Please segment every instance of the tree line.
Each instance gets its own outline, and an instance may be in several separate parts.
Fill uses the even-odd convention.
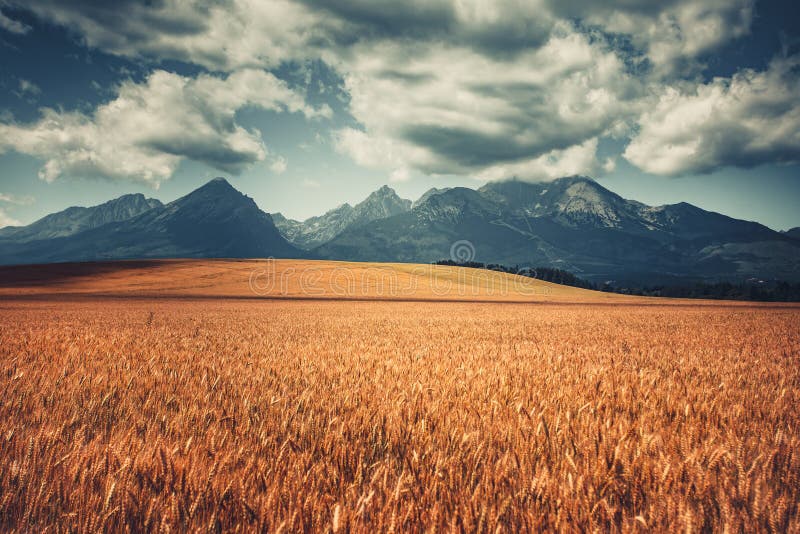
[[[668,285],[636,286],[617,286],[611,283],[597,284],[579,277],[565,270],[547,267],[528,267],[516,265],[511,267],[498,264],[475,262],[458,262],[449,259],[433,262],[438,265],[446,265],[490,270],[519,275],[553,283],[586,289],[640,296],[726,300],[738,300],[772,302],[800,302],[800,283],[773,280],[769,281],[753,280],[735,283],[726,281],[718,282],[697,282]]]

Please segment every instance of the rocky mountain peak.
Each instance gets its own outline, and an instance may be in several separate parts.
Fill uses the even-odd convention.
[[[393,189],[385,185],[372,193],[363,201],[355,206],[356,213],[356,217],[361,218],[366,218],[373,220],[394,215],[408,211],[411,207],[412,201],[403,199]]]
[[[406,212],[411,209],[411,200],[402,199],[391,187],[385,185],[371,193],[361,202],[352,207],[349,203],[343,204],[319,216],[300,221],[275,217],[274,221],[283,236],[292,243],[301,248],[309,250],[331,240],[348,228],[362,226],[376,220],[382,219]]]

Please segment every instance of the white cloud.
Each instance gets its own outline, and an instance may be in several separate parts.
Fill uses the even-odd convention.
[[[547,40],[559,20],[578,20],[608,32],[625,35],[662,71],[673,71],[681,64],[749,32],[753,16],[753,0],[674,0],[658,2],[651,0],[595,0],[588,3],[582,0],[423,0],[392,1],[334,0],[220,0],[213,2],[166,0],[153,4],[127,0],[111,3],[76,0],[41,0],[35,3],[6,0],[56,23],[78,30],[88,45],[123,56],[178,59],[216,70],[232,70],[244,67],[275,66],[286,60],[302,60],[311,57],[340,57],[354,41],[409,40],[448,43],[455,46],[467,46],[490,55],[502,55],[537,47]]]
[[[62,175],[97,176],[136,180],[156,185],[173,174],[182,159],[192,159],[230,173],[237,173],[254,162],[264,160],[268,153],[259,132],[246,129],[236,123],[236,111],[248,105],[270,110],[302,113],[309,117],[328,114],[329,110],[314,110],[307,106],[302,98],[272,75],[259,70],[240,70],[225,78],[206,75],[190,78],[160,70],[152,73],[144,83],[124,82],[119,88],[116,98],[100,106],[91,114],[44,109],[39,120],[31,124],[0,123],[0,151],[9,149],[42,158],[45,162],[38,176],[50,182]]]
[[[121,0],[113,2],[87,2],[83,0],[41,0],[34,2],[7,0],[48,20],[77,31],[89,46],[118,55],[136,58],[175,59],[199,65],[215,71],[230,71],[244,68],[277,66],[284,60],[308,58],[307,50],[312,44],[321,42],[341,24],[290,0],[227,0],[207,1],[165,0],[158,2],[142,2],[134,0]]]
[[[435,158],[426,147],[415,146],[390,137],[369,135],[364,131],[351,128],[343,128],[334,133],[333,140],[336,150],[351,157],[359,165],[370,168],[396,169],[404,166],[409,160],[431,167],[435,164]]]
[[[10,204],[19,205],[29,205],[35,203],[35,198],[31,196],[18,196],[4,193],[0,193],[0,202],[5,202]]]
[[[686,73],[698,70],[698,56],[712,51],[724,44],[749,33],[753,17],[753,0],[673,0],[669,1],[631,0],[620,2],[613,0],[595,0],[588,2],[581,0],[548,0],[549,7],[558,16],[581,19],[588,24],[608,32],[627,36],[633,45],[645,53],[658,76],[670,76],[682,71]]]
[[[3,228],[7,226],[21,226],[22,223],[10,216],[2,209],[0,209],[0,228]]]
[[[37,96],[41,93],[41,89],[37,85],[30,81],[25,79],[19,79],[19,93],[26,95]]]
[[[35,199],[29,196],[22,196],[22,197],[10,194],[0,193],[0,202],[16,205],[28,205],[33,203]],[[0,208],[0,228],[8,226],[21,226],[20,222],[9,215],[4,208]]]
[[[476,178],[490,181],[503,180],[513,177],[521,180],[544,181],[566,176],[596,174],[601,168],[596,157],[598,138],[592,138],[579,145],[572,146],[562,150],[553,150],[538,157],[512,163],[492,166],[477,174]]]
[[[25,79],[19,79],[18,90],[14,91],[14,94],[18,97],[27,101],[30,103],[35,103],[41,93],[41,89],[34,83]]]
[[[24,34],[28,33],[31,29],[31,27],[23,23],[16,20],[10,18],[0,11],[0,28],[15,34]],[[0,225],[2,222],[0,219]]]
[[[235,111],[247,105],[262,106],[255,90],[241,95],[233,83],[240,72],[258,72],[290,62],[321,59],[342,76],[356,125],[333,132],[334,147],[360,165],[396,173],[457,174],[500,178],[509,173],[536,180],[563,173],[613,172],[616,159],[597,162],[596,145],[600,137],[633,138],[624,156],[644,169],[663,174],[709,171],[724,165],[751,165],[758,161],[796,161],[796,107],[790,103],[792,76],[746,71],[731,78],[698,85],[695,79],[705,55],[749,33],[753,17],[753,0],[624,0],[410,0],[406,2],[350,0],[217,0],[213,2],[166,0],[153,4],[127,0],[112,3],[72,0],[4,1],[32,11],[44,19],[70,28],[92,47],[130,58],[176,59],[231,75],[229,81],[210,98],[189,79],[179,77],[182,89],[150,90],[149,103],[131,106],[145,116],[157,115],[155,123],[115,121],[135,129],[131,132],[118,130],[108,103],[89,115],[46,110],[38,124],[0,126],[0,133],[22,134],[5,145],[47,160],[41,174],[47,180],[65,172],[130,177],[156,183],[172,173],[180,160],[189,157],[224,170],[236,170],[262,159],[273,172],[281,172],[286,162],[269,154],[259,134],[236,125]],[[622,37],[636,52],[612,46],[614,35]],[[774,107],[762,111],[757,106],[765,99]],[[217,102],[230,91],[232,102]]]
[[[469,48],[393,41],[356,48],[353,55],[337,66],[345,73],[345,85],[351,96],[350,111],[365,130],[346,129],[337,133],[336,147],[362,165],[390,169],[409,167],[436,174],[467,174],[500,168],[573,147],[582,147],[584,143],[617,127],[620,121],[628,120],[641,89],[637,81],[626,74],[623,63],[614,53],[591,41],[565,24],[541,47],[520,53],[511,58],[485,55]]]
[[[414,0],[410,2],[364,2],[360,0],[333,0],[323,3],[299,0],[222,0],[211,5],[168,0],[151,7],[123,0],[124,5],[87,4],[74,0],[44,0],[28,7],[43,17],[79,31],[89,46],[130,57],[174,58],[225,72],[252,66],[267,68],[289,61],[321,58],[343,76],[350,99],[350,112],[361,126],[335,132],[336,147],[362,165],[389,170],[416,169],[426,173],[475,173],[502,164],[528,160],[581,144],[616,127],[627,119],[631,99],[639,90],[633,80],[625,74],[623,62],[613,51],[577,32],[570,23],[557,21],[542,0]]]
[[[310,178],[305,178],[302,182],[303,187],[315,189],[320,187],[322,185],[317,180],[309,179]]]
[[[655,106],[641,116],[639,130],[625,151],[624,157],[643,170],[654,174],[675,175],[710,172],[724,166],[752,167],[764,163],[800,163],[800,101],[798,97],[800,86],[800,57],[775,59],[765,71],[744,70],[729,78],[717,78],[709,83],[697,85],[691,89],[670,87],[664,90]]]
[[[410,171],[406,168],[399,168],[392,171],[389,178],[390,182],[395,183],[405,182],[410,180]]]
[[[288,166],[288,162],[286,158],[281,156],[276,156],[272,161],[269,166],[271,171],[276,174],[281,174],[286,171]]]

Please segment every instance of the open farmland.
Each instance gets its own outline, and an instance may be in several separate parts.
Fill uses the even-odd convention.
[[[22,267],[0,267],[0,297],[80,297],[173,298],[177,297],[208,298],[357,300],[548,302],[558,301],[607,302],[629,299],[615,294],[589,291],[519,276],[485,270],[438,265],[391,263],[371,263],[270,259],[262,260],[144,260],[118,262],[57,264]]]
[[[307,265],[279,261],[272,276],[253,275],[260,263],[185,261],[2,270],[0,301],[0,531],[191,530],[210,531],[428,531],[500,532],[545,530],[800,531],[800,307],[633,299],[534,282],[533,291],[445,266],[435,281],[405,265],[397,268],[395,294],[373,276],[345,275],[370,266],[320,263],[313,285],[294,275]]]

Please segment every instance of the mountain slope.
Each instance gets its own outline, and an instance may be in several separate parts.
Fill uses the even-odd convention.
[[[800,240],[800,227],[796,227],[794,228],[793,228],[783,232],[783,234],[788,236],[794,239],[796,239]]]
[[[12,240],[16,242],[23,242],[69,236],[113,222],[123,221],[134,217],[151,209],[164,206],[161,202],[155,199],[145,197],[141,194],[128,194],[94,207],[71,207],[60,212],[48,215],[27,226],[21,227],[7,227],[0,230],[0,240]]]
[[[328,242],[348,228],[355,228],[373,221],[397,215],[408,211],[411,207],[412,201],[400,198],[394,190],[387,186],[383,187],[370,194],[365,200],[353,207],[348,204],[344,204],[319,216],[310,218],[302,222],[286,218],[280,213],[273,214],[273,220],[283,236],[297,247],[308,250]]]
[[[410,212],[371,223],[366,227],[348,229],[315,251],[325,258],[371,261],[409,261],[428,262],[450,257],[453,243],[463,240],[469,241],[471,260],[494,263],[550,266],[564,269],[596,281],[612,279],[634,280],[655,283],[676,278],[742,277],[755,276],[800,279],[800,244],[759,224],[735,219],[684,203],[655,207],[627,200],[585,177],[570,177],[540,184],[513,181],[490,183],[478,190],[455,188],[424,195]]]
[[[431,188],[424,193],[421,197],[412,203],[412,208],[417,206],[425,202],[430,197],[447,191],[452,188]]]
[[[411,261],[428,262],[449,257],[452,243],[469,238],[478,256],[467,258],[482,261],[489,261],[499,257],[507,258],[507,249],[529,250],[529,238],[497,222],[502,214],[502,205],[472,189],[456,187],[429,197],[410,211],[402,214],[373,222],[366,226],[346,230],[332,241],[315,250],[322,256],[333,259],[346,258],[362,261]],[[542,255],[533,258],[526,253],[524,258],[543,259]]]
[[[0,257],[4,263],[36,263],[130,258],[213,257],[299,257],[303,254],[283,238],[274,225],[270,216],[259,209],[253,200],[237,191],[226,180],[218,178],[187,195],[164,206],[154,208],[125,221],[111,223],[66,237],[17,243],[0,243]]]

